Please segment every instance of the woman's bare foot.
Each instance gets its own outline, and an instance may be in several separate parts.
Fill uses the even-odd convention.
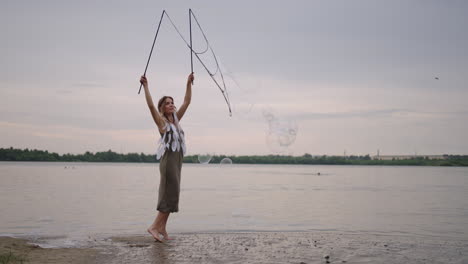
[[[163,226],[163,228],[155,227],[156,228],[154,230],[158,233],[162,235],[165,240],[172,240],[172,238],[170,238],[167,232]]]
[[[171,236],[170,238],[167,232],[165,231],[167,230],[164,230],[159,233],[162,234],[165,240],[172,240]]]
[[[160,243],[164,242],[159,238],[159,232],[155,229],[148,228],[147,230],[148,234],[149,232],[157,242],[162,242]]]

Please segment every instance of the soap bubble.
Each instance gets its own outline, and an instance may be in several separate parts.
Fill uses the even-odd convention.
[[[263,108],[262,110],[262,114],[266,121],[269,122],[273,121],[275,118],[275,114],[274,114],[272,109],[268,107],[267,108]]]
[[[287,147],[288,146],[283,146],[277,143],[279,142],[278,135],[274,133],[268,133],[266,136],[266,144],[270,151],[274,152],[275,153],[283,153],[286,151]]]
[[[291,118],[280,118],[275,114],[271,108],[264,108],[262,111],[263,116],[268,124],[268,128],[266,138],[266,144],[270,150],[276,153],[282,153],[286,152],[289,146],[295,142],[298,130],[298,126],[296,121]]]
[[[229,158],[223,158],[220,162],[220,164],[225,164],[229,165],[233,164],[232,160]]]
[[[203,155],[198,155],[198,159],[199,163],[203,164],[207,164],[211,161],[212,157],[212,155],[210,154],[201,154]]]

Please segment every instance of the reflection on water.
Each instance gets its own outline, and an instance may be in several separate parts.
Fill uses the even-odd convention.
[[[168,229],[175,232],[220,231],[290,231],[329,230],[382,233],[391,232],[454,237],[468,237],[468,168],[409,167],[358,166],[248,165],[222,166],[218,165],[184,164],[182,175],[182,186],[180,212],[171,215]],[[158,164],[47,163],[43,162],[18,163],[0,162],[0,195],[2,199],[0,206],[0,234],[83,237],[99,234],[121,235],[126,234],[144,234],[147,227],[152,221],[155,213],[159,176]]]

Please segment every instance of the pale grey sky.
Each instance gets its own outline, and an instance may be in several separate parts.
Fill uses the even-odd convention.
[[[230,118],[222,95],[198,62],[194,62],[196,78],[191,106],[181,123],[187,134],[188,153],[247,154],[268,154],[273,152],[267,145],[268,124],[261,112],[267,109],[283,120],[295,120],[298,127],[297,138],[286,152],[294,155],[313,154],[375,154],[378,148],[381,154],[468,154],[468,112],[468,30],[468,2],[460,1],[181,1],[2,1],[0,12],[1,43],[0,51],[0,147],[37,148],[62,153],[81,153],[87,150],[154,153],[159,135],[145,103],[143,94],[137,95],[139,77],[143,71],[161,12],[164,8],[188,39],[188,7],[193,9],[218,57],[240,85],[228,87],[234,106],[253,104],[251,112],[236,112]],[[182,102],[186,77],[190,71],[190,52],[168,22],[164,20],[147,75],[154,100],[163,95],[174,95],[177,106]],[[200,32],[193,26],[194,39],[199,40]]]

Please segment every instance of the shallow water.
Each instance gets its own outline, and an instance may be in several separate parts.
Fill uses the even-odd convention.
[[[346,232],[366,232],[376,234],[403,234],[468,239],[468,168],[454,167],[328,166],[293,165],[218,165],[184,164],[182,175],[182,184],[180,212],[170,216],[168,228],[169,232],[270,231],[311,231],[320,230]],[[32,162],[0,162],[0,235],[29,236],[56,236],[64,238],[64,244],[92,236],[103,235],[143,234],[155,216],[159,178],[158,164],[62,163]]]

